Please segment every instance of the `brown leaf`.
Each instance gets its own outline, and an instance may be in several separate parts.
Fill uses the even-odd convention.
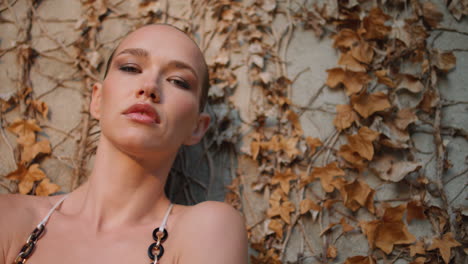
[[[396,85],[393,81],[388,75],[388,70],[384,69],[376,71],[374,73],[376,76],[378,80],[378,82],[386,85],[391,88],[397,87],[396,86]]]
[[[375,193],[375,191],[369,187],[366,183],[358,180],[354,180],[353,182],[345,184],[344,188],[340,189],[341,194],[344,200],[344,205],[349,208],[353,211],[357,211],[360,207],[366,207],[370,212],[374,212],[373,198]]]
[[[397,116],[394,122],[397,128],[401,130],[406,130],[409,124],[416,122],[418,119],[418,118],[415,113],[414,109],[409,108],[405,108],[398,111]]]
[[[56,184],[52,183],[51,183],[49,178],[44,178],[39,184],[36,189],[36,195],[41,196],[48,196],[51,194],[56,193],[59,189],[60,191],[60,186]]]
[[[316,151],[316,148],[323,145],[323,144],[319,138],[314,138],[309,136],[305,139],[309,149],[309,155],[313,155]]]
[[[28,120],[17,120],[11,124],[8,128],[8,130],[16,134],[19,138],[18,137],[18,142],[22,145],[30,145],[34,144],[36,136],[35,133],[41,131],[41,128],[36,124],[36,120],[32,119]]]
[[[21,162],[26,164],[27,163],[33,160],[37,155],[41,153],[44,154],[50,154],[51,152],[50,142],[47,140],[43,140],[38,142],[37,142],[32,145],[24,146],[23,152],[21,154]]]
[[[282,196],[281,195],[277,193],[275,196],[271,195],[269,203],[270,203],[270,207],[267,212],[267,216],[271,218],[278,215],[288,224],[290,224],[290,213],[295,211],[295,209],[294,204],[293,204],[289,201],[280,202],[282,200],[277,198]]]
[[[338,154],[346,160],[357,168],[361,168],[364,167],[364,162],[363,157],[367,160],[373,160],[374,150],[372,142],[379,137],[379,133],[370,129],[366,127],[361,127],[357,134],[353,135],[347,137],[349,143],[341,146]]]
[[[365,30],[364,37],[367,39],[383,39],[387,37],[391,30],[391,27],[385,25],[385,22],[391,18],[391,17],[384,13],[380,8],[376,7],[371,10],[368,16],[363,19],[363,27]]]
[[[339,59],[338,64],[342,66],[345,70],[357,72],[366,72],[367,68],[365,64],[360,63],[357,59],[354,58],[351,51],[349,51],[341,54]]]
[[[279,183],[282,190],[285,194],[288,194],[290,189],[290,182],[291,180],[295,180],[297,178],[290,168],[283,172],[277,172],[273,177],[271,183],[274,185]]]
[[[279,239],[282,239],[283,237],[283,232],[284,222],[280,220],[274,219],[273,219],[269,222],[268,227],[268,228],[274,231]]]
[[[342,225],[343,233],[351,232],[349,231],[355,230],[353,229],[355,228],[347,223],[345,218],[343,216],[340,221],[341,227]]]
[[[363,92],[357,95],[352,95],[351,99],[351,103],[353,107],[362,117],[366,118],[370,116],[376,112],[385,110],[391,107],[391,105],[386,94],[382,92],[378,92],[371,94],[366,93],[368,92]]]
[[[366,161],[356,152],[347,144],[341,146],[338,152],[339,157],[340,156],[352,165],[352,167],[357,169],[362,170],[366,167]]]
[[[361,41],[358,45],[353,46],[351,49],[351,54],[353,58],[362,63],[369,64],[371,63],[373,58],[374,54],[373,48],[369,45],[369,43],[365,41]]]
[[[431,55],[431,61],[434,66],[443,72],[447,72],[454,68],[456,65],[456,58],[453,52],[448,52],[442,53],[437,50],[434,50]]]
[[[370,167],[382,180],[394,182],[398,182],[402,180],[407,175],[412,172],[421,168],[422,164],[418,162],[397,160],[399,159],[389,154],[384,155],[377,158],[371,163]]]
[[[359,118],[355,111],[354,111],[350,105],[336,105],[337,114],[333,122],[336,128],[340,131],[341,131],[349,127],[355,122],[359,120]]]
[[[424,87],[424,86],[419,79],[412,75],[408,74],[401,74],[399,77],[399,82],[397,88],[396,86],[396,90],[405,89],[413,93],[418,93],[422,91]]]
[[[333,183],[334,177],[340,176],[344,176],[345,175],[344,171],[339,168],[338,167],[336,162],[333,162],[328,164],[324,167],[315,167],[312,172],[310,176],[311,181],[310,182],[314,179],[320,179],[321,184],[323,188],[326,192],[333,192],[334,188]]]
[[[451,256],[451,248],[461,246],[461,244],[453,238],[453,234],[451,232],[445,233],[441,239],[436,237],[433,238],[432,243],[427,250],[430,251],[436,249],[438,249],[442,258],[446,264],[448,264],[450,260]]]
[[[300,213],[301,215],[305,214],[311,210],[317,211],[317,212],[321,211],[321,207],[311,200],[309,199],[305,199],[300,202]]]
[[[44,118],[47,118],[48,110],[49,110],[48,105],[44,102],[36,100],[32,100],[31,104],[35,110],[41,114]]]
[[[415,260],[408,264],[424,264],[426,260],[426,258],[424,257],[419,257],[415,259]]]
[[[376,262],[372,256],[352,256],[354,257],[350,257],[345,260],[344,264],[375,264]]]
[[[337,256],[337,248],[333,245],[329,245],[329,247],[327,249],[327,258],[331,259],[335,259]]]
[[[287,118],[291,123],[294,129],[295,135],[302,135],[303,133],[301,125],[298,114],[291,110],[287,110],[286,113],[285,112]]]
[[[388,255],[392,252],[394,245],[403,244],[409,244],[416,241],[415,237],[408,231],[406,226],[401,219],[406,205],[401,206],[387,208],[385,212],[382,220],[376,220],[368,222],[361,222],[360,224],[363,232],[368,239],[369,244],[371,248],[378,247]]]
[[[21,164],[17,164],[17,168],[15,171],[11,172],[7,175],[5,177],[10,180],[16,180],[20,181],[24,178],[28,171],[28,170],[24,165],[24,164],[19,163]]]
[[[350,29],[343,29],[334,36],[332,38],[334,39],[333,48],[349,49],[359,42],[359,37],[356,32]]]
[[[439,96],[431,89],[430,89],[425,92],[422,100],[419,105],[420,108],[424,111],[428,113],[431,113],[433,108],[436,106],[439,101]]]
[[[436,28],[443,18],[443,14],[439,11],[437,7],[434,3],[428,1],[423,3],[423,7],[422,8],[424,21],[430,26],[433,28]]]
[[[422,241],[417,241],[414,245],[410,245],[409,247],[410,251],[410,256],[413,257],[417,254],[425,255],[426,253],[424,247],[424,242]]]
[[[19,179],[19,183],[18,188],[19,186],[19,192],[22,194],[28,194],[31,190],[33,186],[35,181],[38,181],[43,179],[47,177],[46,176],[43,171],[39,169],[39,164],[32,164],[28,169],[27,173],[23,174],[21,179]]]
[[[363,87],[367,85],[371,81],[371,77],[367,73],[363,72],[355,72],[347,70],[344,70],[340,68],[334,68],[327,70],[328,74],[328,78],[325,84],[331,88],[336,88],[339,84],[343,84],[346,90],[346,94],[349,95],[357,93],[361,91]]]
[[[401,149],[402,148],[408,148],[409,146],[407,143],[410,138],[408,131],[398,129],[394,123],[388,120],[383,122],[383,118],[379,116],[376,116],[371,124],[370,128],[381,133],[381,134],[386,136],[381,138],[380,143],[383,145],[393,148]]]
[[[426,217],[424,213],[424,208],[420,201],[419,201],[414,200],[407,203],[407,214],[406,218],[408,223],[412,223],[410,222],[414,219],[425,219]]]

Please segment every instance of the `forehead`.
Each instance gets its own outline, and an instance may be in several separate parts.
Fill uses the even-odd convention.
[[[141,28],[131,33],[120,43],[115,52],[117,54],[126,49],[133,48],[143,49],[149,52],[149,56],[168,61],[174,60],[186,63],[193,67],[199,76],[203,76],[204,67],[205,67],[203,54],[193,40],[189,38],[186,34],[177,29],[167,25],[150,25]]]

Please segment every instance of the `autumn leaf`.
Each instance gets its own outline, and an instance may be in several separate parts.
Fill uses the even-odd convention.
[[[461,246],[461,244],[453,238],[453,234],[451,232],[447,232],[449,233],[444,234],[442,238],[434,237],[432,241],[432,244],[429,246],[427,250],[430,251],[436,249],[438,249],[442,258],[446,264],[448,264],[450,260],[451,256],[451,248]]]
[[[405,205],[399,205],[401,206],[387,208],[382,219],[366,222],[361,222],[360,225],[364,234],[366,235],[370,248],[378,247],[388,255],[392,252],[394,245],[403,244],[409,244],[415,242],[416,238],[408,231],[406,225],[402,222],[403,213],[406,207]]]
[[[417,254],[425,255],[424,254],[426,253],[424,247],[424,242],[422,241],[418,241],[414,244],[409,246],[410,252],[410,256],[413,257]]]
[[[422,202],[414,200],[407,203],[407,214],[406,218],[408,223],[412,223],[410,222],[414,219],[425,219],[426,217],[424,213],[424,208],[421,203]]]
[[[331,259],[335,259],[337,256],[337,248],[333,245],[329,245],[327,249],[327,258]]]
[[[431,113],[433,108],[436,106],[439,101],[440,100],[438,95],[432,89],[428,89],[424,94],[423,98],[420,103],[419,106],[419,108],[428,113]]]
[[[32,100],[31,103],[31,104],[35,110],[41,114],[44,118],[47,118],[48,110],[49,110],[48,105],[44,102],[36,100]]]
[[[356,72],[339,68],[333,68],[327,70],[328,74],[328,78],[325,84],[331,88],[336,88],[340,83],[346,88],[346,93],[349,97],[349,95],[357,93],[361,91],[363,87],[367,85],[371,81],[371,77],[367,73],[363,72]]]
[[[362,117],[366,118],[370,116],[376,112],[385,110],[391,107],[391,105],[386,94],[382,92],[378,92],[371,94],[366,93],[368,92],[363,92],[357,95],[352,95],[351,99],[351,103],[353,107]]]
[[[319,212],[321,211],[321,207],[311,200],[309,199],[305,199],[300,202],[300,213],[301,215],[305,214],[311,210],[313,210]]]
[[[352,167],[357,169],[359,170],[363,170],[366,166],[366,162],[364,158],[363,158],[356,152],[347,144],[345,144],[340,147],[338,154],[340,156],[349,163]]]
[[[364,72],[364,74],[367,70],[367,66],[356,59],[354,57],[351,50],[347,52],[343,53],[340,56],[338,63],[339,65],[343,66],[344,69],[347,70],[355,72]]]
[[[366,207],[370,212],[374,212],[374,208],[373,199],[375,192],[376,191],[371,188],[364,182],[357,180],[352,181],[354,182],[349,183],[345,183],[343,187],[339,189],[344,201],[344,205],[349,208],[353,211],[357,211],[360,207]]]
[[[424,264],[426,262],[426,258],[424,257],[419,257],[417,258],[413,261],[410,263],[408,264]]]
[[[375,76],[376,76],[379,83],[384,84],[391,88],[397,87],[393,80],[389,77],[387,69],[383,69],[374,72]]]
[[[406,108],[398,111],[396,119],[394,121],[396,127],[401,130],[406,130],[409,124],[411,124],[417,121],[419,119],[418,118],[415,113],[415,110],[411,108]]]
[[[336,105],[337,114],[333,122],[336,128],[340,131],[341,131],[351,126],[354,122],[358,121],[359,118],[350,105]]]
[[[345,260],[344,264],[375,264],[376,262],[372,256],[352,256],[354,257],[350,257]]]
[[[339,168],[338,167],[336,162],[333,162],[328,164],[324,167],[315,167],[312,172],[310,176],[311,179],[320,179],[321,184],[323,188],[326,192],[332,192],[335,188],[333,185],[333,181],[335,177],[340,176],[344,176],[345,172]]]
[[[39,196],[47,196],[51,194],[56,193],[59,189],[60,191],[60,186],[51,182],[49,178],[46,178],[42,180],[37,187],[35,193]]]
[[[286,113],[285,112],[287,118],[291,123],[294,129],[295,135],[302,135],[303,133],[301,125],[298,114],[291,110],[287,110]]]
[[[44,154],[50,154],[51,152],[50,142],[47,140],[43,140],[30,145],[24,146],[23,150],[21,154],[21,162],[26,164],[27,163],[34,159],[37,155],[41,153]]]
[[[285,194],[288,194],[290,189],[290,182],[291,180],[295,180],[297,178],[290,168],[283,172],[277,172],[273,177],[271,183],[274,185],[279,183],[281,188]]]
[[[443,14],[439,11],[437,7],[434,3],[428,1],[423,3],[422,8],[424,21],[432,28],[436,28],[443,18]]]
[[[281,239],[283,238],[283,232],[284,222],[280,220],[275,219],[271,219],[268,225],[268,228],[274,231],[280,240]]]
[[[415,171],[421,168],[422,164],[418,162],[410,161],[399,160],[395,157],[389,154],[385,154],[380,156],[371,162],[370,166],[371,170],[377,174],[382,180],[394,182],[398,182],[402,180],[407,175],[411,172]]]
[[[295,211],[295,209],[294,204],[284,198],[280,192],[275,190],[273,194],[271,195],[269,203],[270,203],[270,207],[267,211],[267,215],[270,219],[271,218],[275,216],[279,216],[288,224],[290,224],[290,213]],[[281,200],[285,200],[285,201],[281,202]]]
[[[413,93],[418,93],[422,91],[424,87],[424,86],[418,78],[412,75],[408,74],[400,74],[399,77],[399,81],[396,90],[399,90],[404,89],[409,91]]]
[[[334,39],[333,48],[349,49],[359,42],[359,38],[358,34],[354,31],[350,29],[345,28],[332,37]]]
[[[443,72],[447,72],[454,68],[456,64],[456,58],[453,52],[446,52],[442,53],[437,50],[434,50],[431,54],[431,59],[432,65],[436,67],[438,69]]]
[[[36,124],[36,120],[32,119],[28,120],[17,120],[11,124],[8,128],[8,130],[12,132],[18,136],[18,142],[23,145],[31,145],[35,143],[36,136],[35,133],[41,131],[41,128]]]
[[[346,233],[351,231],[355,228],[347,223],[345,218],[343,216],[340,221],[340,225],[342,226],[343,233]]]
[[[364,159],[369,160],[373,160],[374,150],[372,142],[379,136],[379,133],[370,129],[366,127],[361,127],[358,132],[358,134],[352,135],[347,137],[349,143],[341,146],[339,152],[338,150],[338,155],[342,157],[356,168],[361,169],[365,168],[365,163]]]
[[[363,19],[363,27],[365,30],[364,37],[367,39],[383,39],[387,37],[391,30],[390,26],[385,25],[386,21],[390,19],[391,17],[384,13],[380,8],[376,7],[371,10],[368,16]]]
[[[43,171],[39,169],[39,164],[33,164],[26,170],[24,166],[23,165],[19,165],[17,170],[7,175],[6,177],[11,180],[15,180],[19,181],[19,192],[22,194],[28,194],[31,190],[33,187],[35,181],[38,181],[43,179],[47,177],[46,176]]]
[[[362,63],[369,64],[371,63],[374,55],[374,53],[373,49],[369,43],[365,41],[360,41],[358,45],[353,46],[351,49],[351,54],[353,58]]]
[[[323,145],[323,144],[319,138],[314,138],[309,136],[305,139],[309,149],[309,155],[313,155],[316,151],[316,147],[317,148]]]

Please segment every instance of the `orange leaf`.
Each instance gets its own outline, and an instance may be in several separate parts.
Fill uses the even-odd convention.
[[[363,64],[356,60],[352,54],[352,50],[341,54],[339,60],[338,59],[338,64],[344,67],[345,71],[346,70],[357,72],[365,72],[367,71],[367,67]]]
[[[344,185],[344,186],[340,191],[344,199],[344,205],[349,208],[353,211],[357,211],[360,207],[367,207],[369,211],[373,212],[374,210],[373,202],[373,198],[375,191],[369,187],[366,183],[358,180],[352,182]]]
[[[409,247],[410,251],[410,256],[413,257],[417,254],[421,254],[422,255],[426,254],[424,247],[424,242],[422,241],[417,241],[414,245],[410,245]]]
[[[344,264],[375,264],[376,262],[373,257],[369,256],[352,256],[354,257],[350,257],[345,260]]]
[[[268,228],[274,231],[279,239],[282,239],[283,235],[283,231],[284,223],[280,220],[273,219],[269,222],[268,227]]]
[[[327,249],[327,258],[334,259],[337,257],[337,249],[334,245],[330,245]]]
[[[321,207],[314,202],[309,199],[305,199],[300,202],[300,214],[302,215],[310,211],[310,210],[319,211],[317,212],[321,211]]]
[[[44,118],[47,118],[48,110],[48,105],[44,102],[36,100],[32,100],[31,104],[35,110],[41,114]]]
[[[60,191],[60,186],[56,184],[52,183],[51,183],[49,178],[44,178],[39,184],[36,189],[36,195],[41,196],[48,196],[51,194],[56,193],[59,189]]]
[[[334,188],[335,188],[332,183],[335,176],[343,176],[345,175],[344,171],[339,168],[338,167],[336,162],[332,162],[324,167],[315,167],[312,172],[310,178],[313,179],[320,179],[321,184],[323,188],[326,192],[333,192]]]
[[[312,155],[316,152],[316,148],[323,145],[323,144],[319,138],[313,138],[309,136],[305,139],[310,151],[310,155]]]
[[[352,95],[351,99],[351,103],[353,107],[362,117],[366,118],[370,116],[376,112],[385,110],[391,107],[391,105],[387,98],[386,94],[382,92],[378,92],[371,94],[366,93],[368,92],[363,92],[358,95]]]
[[[295,174],[294,173],[293,174],[291,169],[288,169],[284,172],[277,172],[272,179],[271,183],[274,185],[279,183],[281,188],[285,194],[288,194],[289,192],[290,186],[290,182],[291,180],[295,180],[297,178]]]
[[[344,233],[350,232],[350,231],[354,230],[354,227],[350,225],[347,223],[345,218],[343,216],[340,221],[340,223],[342,227]]]
[[[336,128],[340,131],[345,129],[349,127],[360,118],[358,116],[354,111],[350,105],[336,105],[337,114],[333,122]]]
[[[369,44],[369,43],[365,41],[361,41],[358,45],[353,46],[351,49],[351,54],[353,58],[362,63],[369,64],[371,63],[374,55],[374,52],[372,48]]]
[[[38,142],[37,142],[32,145],[24,146],[23,152],[21,154],[21,162],[23,163],[27,163],[34,159],[37,155],[41,153],[44,154],[50,154],[51,152],[50,142],[47,140],[43,140]]]
[[[339,68],[334,68],[327,70],[328,74],[328,78],[325,84],[331,88],[336,88],[339,84],[343,84],[346,90],[346,94],[349,95],[357,93],[361,91],[363,87],[367,85],[371,80],[370,76],[364,72],[358,72],[346,70]]]
[[[17,120],[11,124],[8,128],[8,130],[16,134],[19,138],[18,137],[18,142],[22,145],[31,145],[35,143],[35,139],[36,137],[35,132],[37,132],[41,131],[41,128],[36,124],[36,120],[32,119],[28,120]]]
[[[436,249],[438,249],[445,263],[448,264],[450,260],[451,256],[451,248],[461,246],[461,244],[453,238],[453,234],[451,232],[444,234],[442,238],[436,238],[438,237],[433,238],[432,243],[427,250],[430,251]]]
[[[33,186],[35,181],[38,181],[43,179],[47,177],[46,176],[43,171],[39,169],[39,165],[38,164],[34,164],[29,167],[28,172],[23,175],[23,176],[20,180],[20,182],[18,186],[19,188],[19,192],[22,194],[28,194],[31,190]]]
[[[407,203],[407,222],[410,223],[414,219],[425,219],[426,217],[424,213],[424,207],[422,206],[420,201],[411,201]]]

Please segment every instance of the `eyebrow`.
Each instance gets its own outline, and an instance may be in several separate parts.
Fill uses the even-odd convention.
[[[122,54],[129,54],[138,57],[148,58],[150,55],[148,51],[144,49],[140,48],[128,48],[118,53],[116,57]],[[171,60],[168,64],[169,67],[172,67],[180,69],[184,69],[188,70],[195,76],[197,80],[199,79],[198,75],[194,69],[188,64],[182,61],[176,60]]]

